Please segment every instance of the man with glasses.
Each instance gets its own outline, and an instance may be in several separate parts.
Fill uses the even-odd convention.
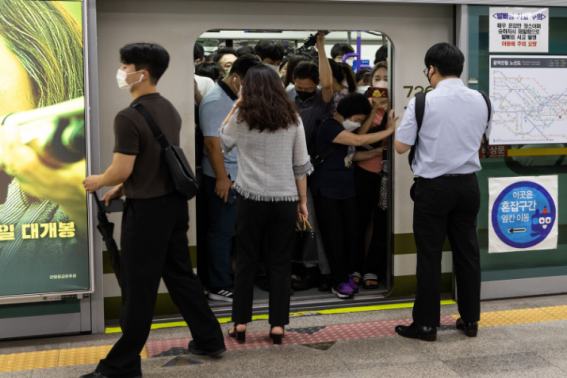
[[[415,158],[411,163],[416,179],[413,227],[417,250],[417,293],[413,313],[413,323],[409,326],[398,326],[395,331],[403,337],[414,338],[430,341],[436,340],[436,331],[440,323],[440,296],[442,248],[447,236],[451,244],[458,292],[460,318],[455,325],[469,337],[476,337],[480,315],[480,288],[481,284],[479,250],[477,235],[477,217],[480,207],[480,192],[476,172],[481,170],[478,152],[486,129],[490,111],[482,94],[466,87],[459,78],[463,70],[465,57],[458,48],[447,43],[441,43],[432,47],[426,54],[424,73],[434,90],[425,97],[422,125],[419,130],[416,112],[416,98],[411,100],[396,135],[395,146],[397,152],[403,154],[415,145]]]

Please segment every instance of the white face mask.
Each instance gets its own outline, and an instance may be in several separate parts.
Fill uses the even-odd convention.
[[[346,130],[350,132],[351,132],[361,127],[361,123],[357,122],[350,121],[349,119],[345,119],[342,124],[345,129]]]
[[[342,79],[344,80],[341,83],[341,85],[344,87],[342,88],[347,88],[349,87],[348,82],[346,79]]]
[[[122,90],[127,91],[131,91],[132,87],[136,84],[141,82],[144,76],[144,74],[143,73],[140,78],[137,82],[131,83],[127,83],[126,79],[128,75],[138,73],[142,71],[131,72],[133,73],[127,73],[124,71],[120,69],[118,69],[116,77],[118,85],[118,87]]]
[[[242,84],[241,81],[237,91],[237,97],[240,97],[241,95],[242,88]],[[236,90],[236,77],[233,78],[233,83]]]
[[[378,81],[373,80],[372,85],[373,87],[378,88],[388,88],[388,84],[387,81],[382,80]]]
[[[277,74],[279,71],[279,66],[275,65],[268,64],[264,64],[269,67],[275,71]]]
[[[368,90],[369,86],[359,86],[358,89],[358,93],[365,94],[366,94],[367,90]]]

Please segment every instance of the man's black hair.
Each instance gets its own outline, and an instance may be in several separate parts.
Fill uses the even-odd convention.
[[[150,82],[155,85],[157,83],[168,67],[170,58],[169,54],[163,47],[158,44],[150,43],[133,43],[125,46],[120,49],[120,59],[123,64],[134,64],[137,71],[144,69],[148,71],[150,75]]]
[[[239,57],[243,56],[244,55],[250,54],[254,55],[254,48],[251,46],[242,46],[236,50],[236,56]]]
[[[376,51],[375,55],[375,59],[373,64],[375,65],[380,62],[387,61],[388,55],[388,49],[387,45],[383,45]]]
[[[246,54],[236,59],[231,68],[230,73],[231,75],[235,73],[239,75],[243,79],[246,75],[246,74],[250,68],[262,64],[255,56],[250,54]]]
[[[284,56],[284,48],[280,43],[276,41],[263,40],[256,44],[254,48],[254,53],[259,56],[262,61],[267,58],[271,59],[273,61],[281,61]]]
[[[213,62],[218,63],[224,55],[231,54],[237,56],[237,55],[236,51],[232,48],[221,48],[216,51],[213,57]]]
[[[455,76],[460,77],[463,71],[465,58],[462,52],[455,46],[448,43],[439,43],[430,48],[427,52],[424,60],[427,68],[431,66],[436,68],[441,76],[445,77],[450,76]]]
[[[319,66],[312,62],[303,61],[298,64],[295,68],[293,72],[293,77],[296,79],[311,79],[315,84],[319,84]]]
[[[355,115],[359,115],[361,114],[366,116],[371,113],[372,107],[366,96],[362,94],[358,93],[347,94],[343,99],[341,99],[337,107],[337,112],[345,119],[349,118]]]
[[[332,47],[331,51],[331,55],[332,59],[334,59],[338,56],[343,56],[350,53],[354,53],[354,50],[352,46],[346,43],[337,43]]]
[[[205,62],[196,67],[196,73],[197,75],[206,77],[210,78],[214,81],[216,81],[224,76],[225,73],[223,68],[217,63],[211,62]]]
[[[200,43],[196,42],[194,45],[194,62],[196,62],[198,60],[203,60],[205,56],[205,53],[204,48]]]

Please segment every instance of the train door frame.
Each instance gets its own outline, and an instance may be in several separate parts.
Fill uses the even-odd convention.
[[[116,51],[125,44],[137,40],[147,39],[164,45],[172,53],[172,64],[160,82],[160,91],[182,110],[184,125],[182,146],[189,155],[193,151],[194,142],[188,131],[194,117],[193,100],[192,70],[186,69],[193,65],[191,54],[194,42],[206,31],[212,29],[241,30],[254,24],[257,29],[305,30],[308,24],[310,29],[379,30],[392,41],[394,66],[390,68],[391,81],[398,89],[393,97],[393,105],[398,108],[398,115],[402,115],[404,106],[409,100],[402,86],[411,85],[422,90],[426,81],[422,74],[422,60],[428,47],[439,41],[452,42],[454,27],[454,10],[451,4],[400,4],[367,2],[363,3],[306,2],[299,5],[286,2],[258,2],[248,3],[200,1],[174,1],[146,2],[143,7],[133,0],[116,1],[108,0],[98,0],[99,71],[101,77],[113,76],[115,72]],[[390,290],[382,301],[374,301],[374,304],[395,300],[405,300],[415,292],[415,252],[412,248],[411,215],[412,204],[408,204],[403,193],[407,193],[413,181],[411,173],[403,158],[398,160],[392,153],[391,162],[391,193],[397,193],[392,200],[391,244],[394,250],[391,260],[392,268]],[[125,102],[120,93],[115,93],[115,85],[109,81],[100,81],[101,91],[105,96],[100,96],[101,140],[112,139],[112,115],[117,113]],[[105,289],[113,297],[105,297],[105,312],[109,314],[119,312],[119,291],[106,285]],[[357,306],[363,303],[355,301],[340,301],[336,306],[343,307]],[[330,307],[319,301],[304,309],[314,308],[325,309]],[[161,301],[155,315],[171,314],[171,312],[158,312],[170,305],[165,306]],[[105,272],[105,282],[112,282],[110,273]],[[102,152],[109,150],[109,146],[103,146]],[[194,204],[191,204],[192,214],[194,219]]]

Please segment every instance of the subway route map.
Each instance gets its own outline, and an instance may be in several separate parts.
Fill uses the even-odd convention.
[[[490,56],[490,97],[493,105],[492,126],[489,137],[490,144],[495,145],[518,144],[540,144],[567,143],[567,57],[561,56]]]

